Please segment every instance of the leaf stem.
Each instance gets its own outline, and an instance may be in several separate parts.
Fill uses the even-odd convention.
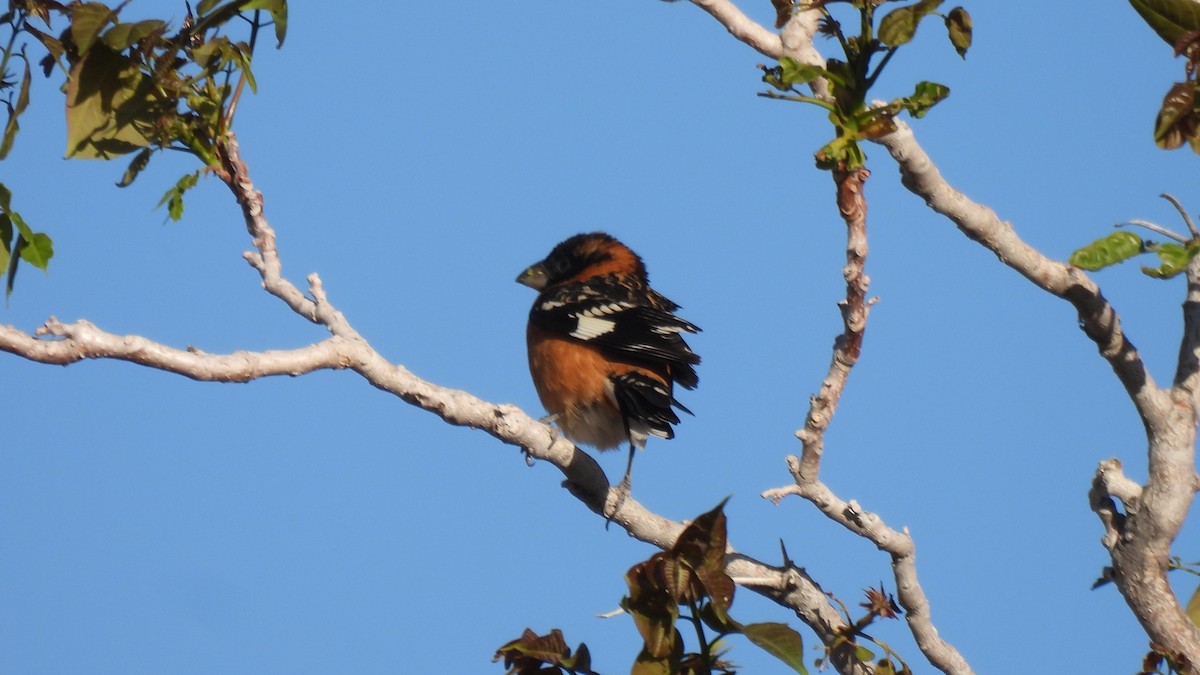
[[[771,90],[759,92],[757,96],[773,99],[809,103],[819,106],[831,112],[835,111],[835,107],[832,103],[810,96],[802,94],[796,94],[790,95],[782,94]]]

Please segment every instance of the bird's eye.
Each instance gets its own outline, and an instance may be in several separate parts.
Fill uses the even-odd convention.
[[[564,274],[570,270],[572,266],[570,261],[565,258],[556,258],[548,262],[552,273],[556,276]]]

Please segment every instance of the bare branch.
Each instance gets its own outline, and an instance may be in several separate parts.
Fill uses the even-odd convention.
[[[1185,274],[1187,285],[1185,300],[1182,307],[1183,315],[1183,328],[1174,384],[1175,388],[1191,398],[1193,409],[1200,413],[1200,256],[1189,261]]]
[[[915,544],[908,532],[891,529],[878,515],[865,510],[856,501],[845,502],[819,480],[805,478],[803,460],[794,456],[788,456],[789,469],[796,480],[795,484],[767,491],[762,496],[778,503],[784,496],[797,495],[811,502],[825,515],[854,533],[869,540],[891,557],[897,590],[897,599],[905,610],[906,620],[919,648],[932,665],[945,673],[964,674],[973,672],[968,663],[954,647],[942,639],[932,622],[929,602],[918,580],[915,558]]]
[[[780,36],[749,18],[734,3],[727,0],[691,0],[693,4],[710,14],[730,32],[735,38],[751,47],[760,53],[776,60],[785,53]]]
[[[794,11],[778,34],[750,19],[731,0],[691,0],[693,4],[707,12],[727,29],[731,35],[763,55],[777,60],[787,56],[806,64],[825,67],[825,60],[813,45],[813,38],[816,33],[820,12],[816,10]],[[828,82],[819,78],[810,85],[816,96],[820,98],[828,98]]]
[[[276,236],[263,214],[263,196],[253,185],[245,165],[241,160],[235,135],[230,131],[218,144],[217,152],[223,164],[215,173],[231,190],[242,212],[247,228],[257,252],[248,252],[243,256],[261,275],[264,289],[282,300],[296,313],[315,323],[319,323],[316,304],[308,298],[293,284],[282,277],[282,264],[276,248]]]
[[[1194,453],[1196,437],[1196,363],[1200,332],[1200,269],[1194,259],[1189,266],[1188,300],[1185,304],[1185,332],[1175,387],[1165,391],[1155,384],[1136,349],[1123,333],[1118,315],[1093,281],[1079,269],[1050,259],[1020,239],[1009,223],[1001,221],[992,210],[974,202],[947,184],[904,122],[898,124],[898,130],[878,140],[899,164],[903,184],[938,212],[952,220],[964,234],[991,250],[1001,261],[1044,290],[1070,302],[1077,310],[1081,329],[1094,342],[1130,396],[1146,428],[1148,440],[1149,479],[1138,496],[1114,465],[1104,464],[1093,483],[1091,502],[1105,528],[1104,543],[1113,557],[1113,580],[1152,641],[1195,664],[1200,663],[1200,630],[1188,619],[1166,579],[1170,547],[1181,527],[1196,491]],[[1112,497],[1134,499],[1138,508],[1121,515]]]
[[[834,170],[839,210],[847,227],[846,264],[842,271],[846,282],[846,298],[839,303],[843,320],[843,331],[835,341],[830,368],[820,390],[811,400],[804,427],[796,433],[803,446],[801,457],[789,456],[788,465],[796,484],[765,492],[762,496],[778,503],[783,497],[794,494],[807,499],[827,516],[859,536],[866,538],[891,555],[899,602],[904,607],[909,628],[922,652],[932,665],[946,673],[965,674],[973,672],[966,661],[955,648],[941,639],[930,618],[929,603],[917,578],[914,543],[909,535],[888,528],[879,517],[862,509],[854,502],[842,501],[818,479],[825,433],[835,412],[849,375],[860,354],[871,303],[866,300],[869,278],[864,271],[868,251],[866,223],[867,204],[863,194],[864,183],[871,173],[864,169],[851,172]]]
[[[835,340],[830,367],[818,393],[812,397],[803,427],[795,433],[802,444],[802,458],[800,464],[800,476],[802,480],[816,480],[819,474],[824,435],[834,415],[851,370],[859,358],[870,305],[866,301],[869,279],[865,272],[867,250],[866,216],[866,203],[862,193],[869,171],[862,169],[852,172],[837,170],[834,174],[839,209],[847,226],[846,266],[842,269],[846,283],[846,298],[839,303],[843,321],[843,331]]]
[[[963,233],[992,251],[999,259],[1041,288],[1070,302],[1077,310],[1081,328],[1096,344],[1101,354],[1110,364],[1144,418],[1162,414],[1169,403],[1164,392],[1156,386],[1136,349],[1123,333],[1118,315],[1101,293],[1094,281],[1079,269],[1051,259],[1022,240],[1015,232],[1010,223],[1002,221],[992,209],[972,201],[948,184],[916,140],[907,124],[897,119],[898,130],[878,140],[899,164],[902,183],[911,191],[922,198],[932,209],[953,221]]]
[[[341,369],[354,359],[353,346],[336,337],[299,349],[256,352],[241,351],[226,355],[207,354],[194,349],[180,350],[134,335],[117,335],[103,331],[85,320],[65,325],[52,317],[36,332],[36,336],[51,336],[64,339],[50,340],[42,339],[8,326],[0,326],[0,350],[41,363],[65,365],[88,359],[106,358],[127,361],[202,381],[245,382],[268,376],[285,375],[294,376],[324,369]]]
[[[52,318],[34,336],[9,326],[0,326],[0,350],[37,362],[64,365],[87,359],[123,360],[201,381],[246,382],[266,376],[297,375],[322,369],[351,369],[361,374],[374,386],[435,414],[451,424],[481,429],[509,445],[520,447],[530,456],[554,464],[565,476],[564,486],[599,516],[618,503],[618,495],[595,460],[556,432],[514,406],[491,404],[462,391],[441,387],[418,378],[399,365],[387,363],[365,342],[333,336],[317,344],[294,350],[208,354],[195,349],[180,350],[138,336],[111,334],[84,320],[65,325]],[[831,640],[846,624],[818,586],[795,566],[774,567],[730,550],[728,573],[738,577],[744,586],[792,610],[822,636]],[[672,547],[685,525],[654,514],[632,497],[625,497],[612,518],[636,538],[662,549]],[[840,672],[865,674],[872,671],[854,658],[853,650],[849,647],[830,657]],[[321,304],[328,302],[318,285],[312,292]]]

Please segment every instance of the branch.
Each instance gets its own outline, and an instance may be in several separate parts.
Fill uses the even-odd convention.
[[[371,385],[436,414],[450,424],[481,429],[507,444],[522,448],[528,456],[554,464],[565,476],[564,486],[591,510],[601,516],[618,504],[618,495],[595,460],[549,427],[514,406],[492,404],[463,391],[442,387],[420,379],[401,366],[387,363],[364,341],[348,340],[336,335],[314,345],[294,350],[208,354],[193,348],[179,350],[136,335],[115,335],[84,320],[65,325],[52,317],[34,336],[9,326],[0,326],[0,350],[40,363],[67,365],[86,359],[122,360],[201,381],[247,382],[267,376],[298,375],[322,369],[351,369],[361,374]],[[821,636],[831,640],[846,624],[816,583],[795,566],[774,567],[731,550],[728,559],[729,574],[743,579],[742,585],[792,610]],[[632,497],[624,497],[612,519],[636,538],[664,550],[673,545],[686,525],[654,514]],[[830,658],[841,673],[869,673],[848,648]]]
[[[878,140],[899,164],[903,184],[936,211],[950,218],[964,234],[988,248],[1003,262],[1042,289],[1071,303],[1076,309],[1081,329],[1095,344],[1125,388],[1145,426],[1148,439],[1149,478],[1138,494],[1112,461],[1102,463],[1092,484],[1091,503],[1105,528],[1103,542],[1113,557],[1113,580],[1153,643],[1193,664],[1200,664],[1200,630],[1187,618],[1167,579],[1170,546],[1180,529],[1197,489],[1194,455],[1197,415],[1196,376],[1200,333],[1200,264],[1193,260],[1188,269],[1188,293],[1184,308],[1184,333],[1175,385],[1168,391],[1156,386],[1136,349],[1123,333],[1118,315],[1093,280],[1077,268],[1052,260],[1026,243],[990,209],[972,201],[949,185],[942,177],[905,123],[898,122],[898,130]],[[1127,512],[1122,516],[1112,498],[1126,502]]]
[[[1175,389],[1190,397],[1193,409],[1200,413],[1200,256],[1189,261],[1185,274],[1187,285],[1185,300],[1182,307],[1183,313],[1183,328],[1174,384]]]
[[[780,58],[784,53],[783,43],[780,36],[746,16],[734,3],[727,0],[691,0],[693,4],[710,14],[737,39],[764,55],[774,59]]]
[[[868,251],[866,221],[867,204],[862,190],[870,172],[864,169],[850,172],[839,169],[834,171],[839,210],[847,227],[846,265],[843,269],[847,297],[839,303],[843,321],[843,331],[835,341],[830,368],[818,394],[812,397],[804,426],[796,435],[802,442],[802,457],[789,456],[788,463],[795,485],[765,492],[762,496],[777,503],[785,496],[794,494],[810,501],[827,516],[891,555],[899,602],[904,607],[908,624],[918,646],[931,664],[946,673],[972,673],[969,665],[957,650],[940,638],[930,618],[929,603],[917,579],[914,544],[907,532],[900,533],[887,527],[878,516],[864,511],[854,502],[844,502],[818,480],[824,436],[834,414],[850,373],[860,354],[871,303],[866,300],[869,278],[864,271]]]
[[[905,612],[906,620],[919,648],[932,665],[943,672],[965,675],[973,672],[968,663],[954,647],[942,639],[932,622],[929,602],[918,580],[915,558],[915,544],[907,530],[899,531],[892,529],[877,515],[865,510],[855,501],[845,502],[819,480],[802,480],[802,460],[790,455],[787,462],[792,475],[797,478],[795,484],[767,491],[761,496],[777,503],[790,494],[799,496],[811,502],[825,515],[857,535],[867,539],[891,557],[898,599]]]
[[[816,33],[820,12],[814,9],[798,11],[794,8],[790,17],[777,34],[747,17],[731,0],[691,0],[692,3],[709,14],[728,30],[731,35],[763,55],[776,60],[786,56],[806,64],[825,67],[825,60],[813,45],[813,38]],[[821,78],[810,85],[818,98],[828,98],[828,83]]]
[[[1002,221],[992,209],[972,201],[948,184],[928,156],[916,141],[908,124],[897,120],[897,130],[877,141],[887,149],[899,165],[903,185],[926,202],[932,209],[953,221],[962,232],[991,251],[1004,263],[1044,290],[1070,302],[1077,310],[1081,328],[1096,345],[1130,395],[1143,419],[1162,415],[1170,404],[1164,391],[1157,387],[1136,349],[1124,334],[1117,313],[1103,296],[1094,281],[1079,269],[1051,259],[1022,240],[1015,232],[1010,223]]]
[[[185,376],[198,381],[246,382],[263,377],[281,375],[296,376],[319,370],[344,368],[353,357],[353,345],[334,337],[301,349],[254,352],[241,351],[226,355],[206,354],[194,348],[183,350],[170,347],[136,335],[117,335],[103,331],[90,322],[81,320],[65,325],[52,317],[32,336],[11,326],[0,326],[0,350],[40,363],[66,365],[86,359],[106,358],[125,361]],[[61,338],[57,340],[37,339],[46,336]]]
[[[819,474],[824,435],[834,415],[851,370],[857,361],[860,353],[870,305],[866,300],[869,278],[864,272],[867,253],[866,202],[862,193],[869,171],[863,169],[853,172],[838,170],[834,172],[839,210],[847,226],[846,266],[842,269],[846,283],[846,298],[839,303],[843,322],[843,331],[835,340],[830,367],[818,393],[810,399],[810,405],[803,427],[795,433],[802,444],[802,453],[797,480],[816,480]]]

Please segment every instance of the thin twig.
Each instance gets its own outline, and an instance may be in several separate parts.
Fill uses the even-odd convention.
[[[1119,228],[1127,226],[1134,226],[1141,227],[1172,239],[1185,245],[1189,240],[1185,237],[1162,226],[1156,224],[1152,222],[1138,219],[1132,219],[1124,223],[1117,223],[1112,227]]]
[[[1180,202],[1172,195],[1168,193],[1162,193],[1160,196],[1170,202],[1180,214],[1187,226],[1193,238],[1200,238],[1200,231],[1189,214]]]

